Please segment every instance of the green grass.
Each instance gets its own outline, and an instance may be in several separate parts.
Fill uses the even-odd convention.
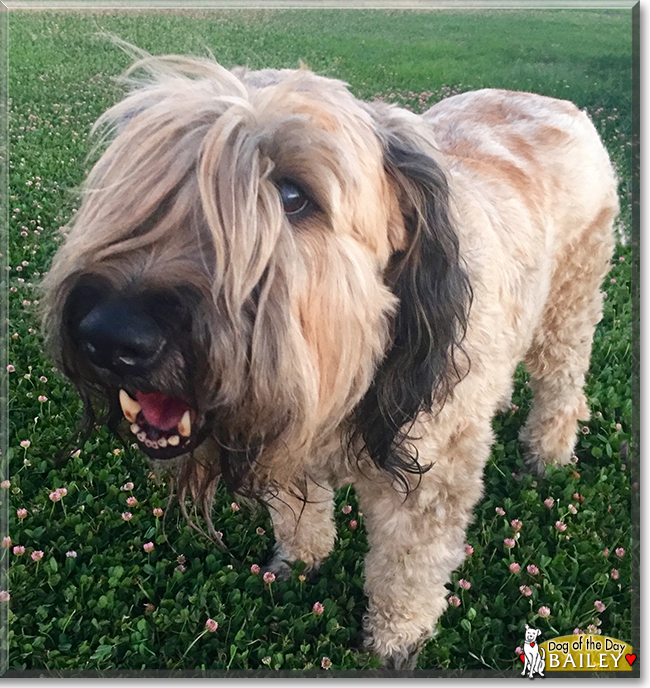
[[[213,517],[231,552],[227,556],[189,529],[175,508],[161,519],[152,510],[167,505],[169,484],[151,479],[144,457],[99,429],[66,464],[54,461],[73,434],[82,409],[74,393],[43,356],[38,319],[38,283],[58,245],[60,232],[76,206],[75,190],[86,173],[87,134],[92,121],[121,94],[113,79],[129,62],[121,52],[94,35],[106,30],[153,52],[205,53],[208,47],[224,65],[296,67],[301,59],[316,71],[348,81],[354,93],[363,98],[378,96],[419,110],[449,93],[489,86],[528,90],[572,100],[591,114],[621,175],[621,233],[630,236],[631,19],[630,12],[550,11],[473,12],[235,11],[180,14],[58,13],[10,14],[9,25],[10,165],[9,256],[11,420],[9,446],[10,506],[9,535],[26,553],[1,550],[9,565],[9,664],[13,670],[113,669],[320,669],[322,657],[330,657],[333,670],[374,668],[378,661],[356,649],[364,606],[362,565],[367,542],[352,490],[337,494],[339,541],[316,581],[302,581],[298,568],[289,582],[266,585],[249,568],[267,560],[273,540],[268,516],[262,511],[232,510],[232,498],[220,489]],[[494,419],[497,440],[485,474],[485,494],[467,536],[474,552],[453,576],[449,591],[462,601],[441,617],[437,637],[424,648],[419,668],[514,670],[520,665],[514,649],[522,643],[524,622],[539,626],[545,639],[597,624],[605,635],[632,640],[631,466],[624,453],[632,432],[630,246],[619,246],[606,289],[605,313],[597,331],[587,390],[593,416],[580,435],[575,468],[550,470],[547,479],[536,480],[525,472],[516,437],[531,402],[525,374],[519,370],[514,402],[519,408]],[[523,522],[514,549],[503,545],[513,534],[512,519]],[[68,493],[56,503],[48,495],[61,486]],[[219,622],[215,633],[205,630],[208,617]],[[324,604],[322,616],[311,612],[316,600]],[[550,607],[551,617],[538,618],[539,607]],[[460,577],[471,582],[469,591],[458,587]],[[565,533],[555,529],[556,520],[568,524]],[[607,605],[603,613],[595,611],[596,599]],[[38,563],[30,557],[35,550],[45,553]],[[525,572],[529,564],[539,567],[536,576]],[[136,496],[138,505],[127,507],[128,496]],[[517,575],[507,568],[515,562],[521,565]],[[532,590],[528,598],[519,591],[523,584]],[[142,548],[150,541],[156,548],[148,554]]]

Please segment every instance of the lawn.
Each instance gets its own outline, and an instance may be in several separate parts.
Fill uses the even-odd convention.
[[[487,86],[533,91],[574,101],[591,115],[619,171],[622,211],[617,228],[621,241],[605,284],[605,313],[597,331],[587,389],[593,417],[580,431],[574,467],[549,470],[545,480],[526,474],[517,437],[531,402],[525,371],[519,369],[512,409],[494,419],[497,440],[485,473],[485,491],[468,534],[468,556],[448,586],[452,604],[420,657],[419,669],[513,673],[522,666],[515,650],[523,642],[524,623],[539,627],[545,640],[581,629],[631,642],[638,639],[633,592],[638,546],[633,539],[632,503],[638,498],[632,419],[632,310],[631,169],[632,100],[631,11],[556,10],[436,12],[364,11],[250,11],[10,13],[9,19],[9,206],[7,275],[9,288],[7,371],[10,388],[10,426],[0,498],[9,507],[1,558],[8,566],[0,585],[11,593],[11,601],[2,603],[11,671],[112,670],[324,670],[357,670],[377,668],[377,660],[357,650],[364,603],[363,589],[364,527],[352,489],[337,494],[339,536],[336,547],[314,581],[304,580],[298,565],[290,581],[267,584],[250,569],[267,561],[273,541],[269,517],[220,489],[212,516],[230,551],[223,553],[188,527],[175,505],[166,511],[170,486],[167,476],[153,477],[143,456],[99,429],[80,446],[74,442],[82,408],[73,390],[44,357],[38,316],[39,284],[75,208],[76,190],[88,168],[89,128],[102,111],[121,96],[114,78],[130,63],[126,56],[96,34],[105,30],[154,53],[211,53],[226,66],[296,67],[301,60],[317,72],[346,80],[359,98],[379,97],[420,111],[450,94]]]

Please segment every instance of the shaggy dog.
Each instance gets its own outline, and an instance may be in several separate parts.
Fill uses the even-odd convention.
[[[447,605],[445,586],[464,556],[465,530],[482,490],[482,474],[493,439],[491,417],[509,402],[516,365],[524,360],[535,401],[521,436],[531,467],[568,463],[572,455],[578,420],[589,417],[583,390],[594,329],[602,314],[601,286],[614,248],[612,224],[618,210],[617,185],[610,161],[589,118],[570,103],[527,93],[484,90],[444,99],[421,116],[380,102],[359,102],[341,82],[302,70],[229,71],[208,59],[144,57],[128,75],[132,92],[99,119],[107,147],[86,181],[80,209],[47,277],[45,328],[54,359],[81,392],[90,418],[100,403],[108,409],[107,422],[153,460],[174,467],[181,503],[188,494],[203,506],[212,533],[209,509],[220,476],[231,490],[260,497],[270,506],[277,544],[269,569],[284,576],[296,559],[316,569],[334,546],[333,489],[354,483],[367,530],[365,645],[388,667],[410,669]]]

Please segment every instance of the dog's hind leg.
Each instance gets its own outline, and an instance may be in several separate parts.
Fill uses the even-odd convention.
[[[525,426],[520,433],[520,438],[526,449],[527,461],[531,469],[543,474],[545,464],[566,464],[570,461],[576,441],[577,420],[588,420],[589,412],[583,390],[590,359],[594,330],[602,315],[602,295],[600,287],[607,272],[613,251],[612,222],[615,210],[607,205],[575,240],[568,244],[558,258],[551,282],[551,288],[541,320],[525,358],[525,365],[531,376],[530,385],[534,395],[533,405]]]
[[[265,498],[272,519],[276,541],[274,555],[265,568],[281,579],[287,579],[291,573],[291,566],[297,559],[305,563],[308,571],[315,571],[333,548],[336,537],[336,531],[333,513],[334,501],[334,492],[328,484],[317,483],[307,478],[303,486],[294,490],[283,490]]]

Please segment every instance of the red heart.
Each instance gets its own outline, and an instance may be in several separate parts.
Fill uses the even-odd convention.
[[[525,663],[525,656],[524,654],[520,654],[519,656],[521,661]]]
[[[531,647],[534,647],[535,645],[534,641],[533,643],[532,641],[530,644]]]
[[[626,654],[625,657],[631,667],[633,665],[637,657],[636,654]]]

